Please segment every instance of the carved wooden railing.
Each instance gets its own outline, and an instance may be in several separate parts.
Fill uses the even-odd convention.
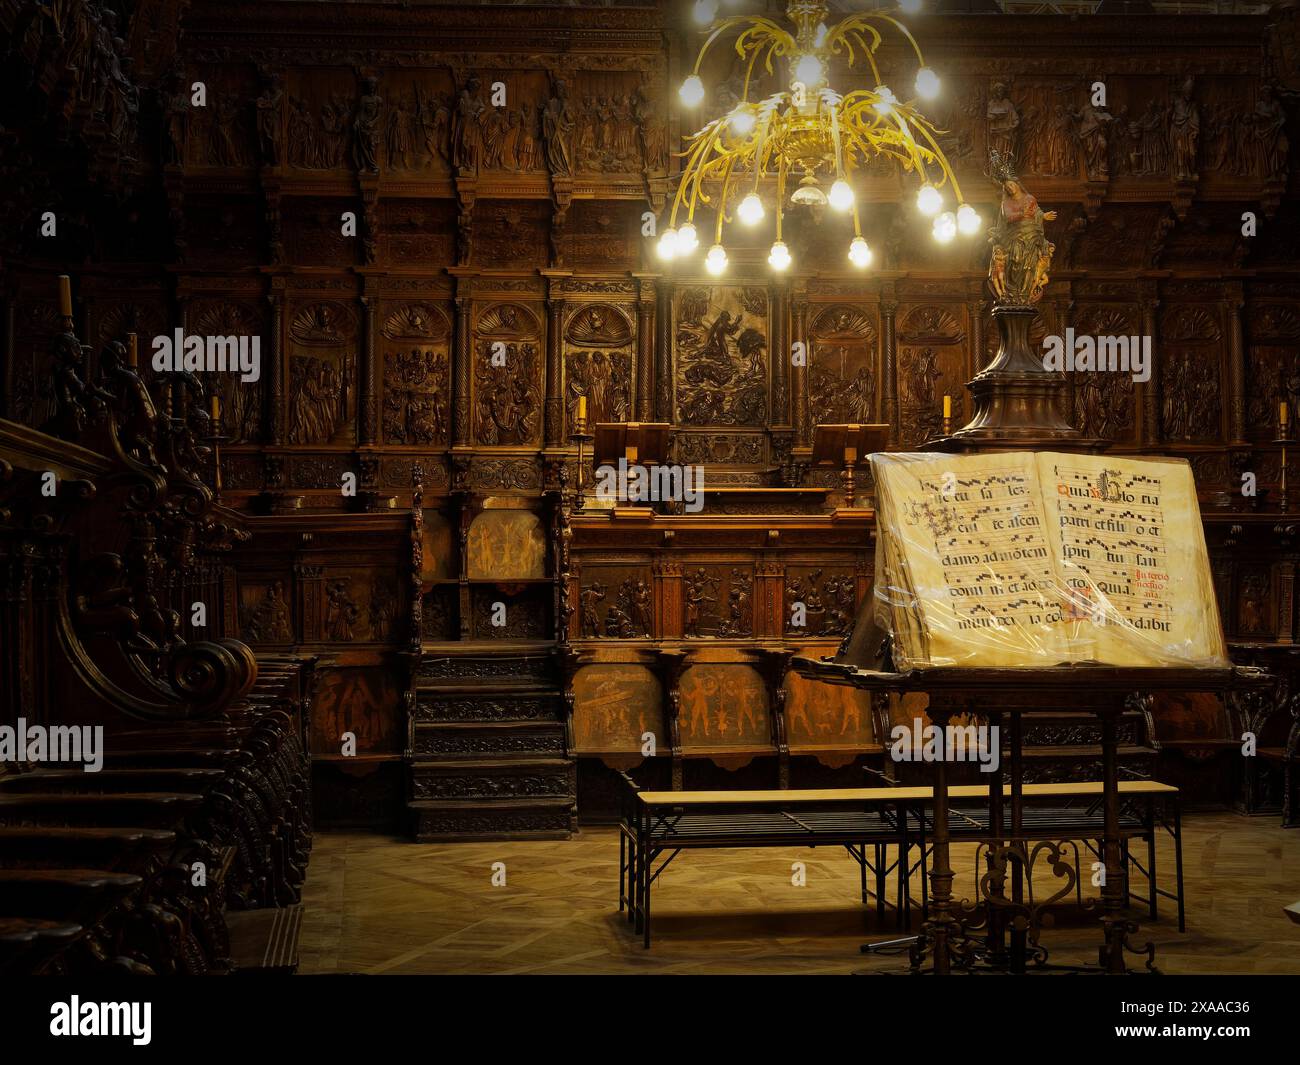
[[[234,514],[219,507],[201,478],[207,418],[200,405],[204,387],[190,374],[166,388],[166,409],[160,415],[121,342],[111,341],[101,353],[94,381],[88,371],[88,352],[65,319],[66,330],[55,342],[55,414],[41,431],[0,422],[0,552],[8,572],[4,625],[16,638],[4,642],[5,676],[16,678],[16,713],[62,718],[74,706],[79,716],[98,721],[121,719],[171,720],[212,717],[248,691],[256,678],[256,661],[247,646],[224,635],[234,629],[234,598],[224,588],[220,555],[248,535]]]

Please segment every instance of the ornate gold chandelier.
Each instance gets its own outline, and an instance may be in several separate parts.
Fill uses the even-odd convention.
[[[767,261],[777,271],[787,270],[793,259],[781,235],[788,184],[798,181],[788,202],[852,212],[854,234],[847,253],[851,263],[860,269],[869,266],[873,253],[862,235],[857,199],[849,177],[880,156],[893,160],[905,172],[919,175],[917,208],[934,219],[933,235],[941,244],[981,229],[980,215],[963,200],[957,179],[937,140],[938,132],[912,101],[899,100],[883,80],[875,57],[886,33],[897,31],[910,45],[919,66],[914,85],[919,98],[934,99],[941,89],[937,75],[927,67],[914,38],[892,13],[874,12],[855,13],[828,27],[827,0],[789,0],[786,13],[791,30],[763,15],[738,15],[718,19],[717,0],[698,0],[693,11],[697,22],[713,27],[679,93],[686,107],[696,108],[706,97],[700,66],[714,43],[735,33],[735,48],[744,66],[744,93],[736,106],[687,138],[683,168],[666,230],[659,237],[657,251],[666,260],[689,256],[700,244],[693,219],[698,205],[715,205],[715,238],[704,259],[708,272],[721,275],[729,262],[722,241],[723,221],[755,226],[766,213],[760,190],[775,184],[776,233]],[[875,86],[839,93],[829,86],[830,64],[834,56],[843,56],[852,70],[864,59]],[[772,74],[775,61],[785,60],[790,87],[761,100],[750,100],[751,85],[759,68]],[[910,15],[920,10],[920,0],[901,0],[899,11]],[[945,186],[950,186],[956,210],[945,210]]]

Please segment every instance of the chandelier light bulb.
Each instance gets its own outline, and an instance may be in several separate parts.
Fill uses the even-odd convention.
[[[886,86],[880,85],[876,87],[875,92],[878,98],[872,105],[877,112],[882,115],[887,115],[891,113],[897,100],[892,91]]]
[[[776,241],[772,246],[768,257],[768,261],[772,268],[778,271],[785,271],[791,265],[791,257],[787,245],[781,241]]]
[[[955,217],[952,212],[944,212],[935,219],[933,230],[933,235],[938,242],[945,244],[950,242],[957,233],[957,225]]]
[[[920,212],[927,216],[935,215],[940,209],[942,205],[942,197],[938,190],[932,185],[927,183],[919,190],[917,198],[917,207]]]
[[[751,192],[741,202],[737,210],[738,217],[741,222],[749,227],[755,225],[764,218],[765,211],[761,199],[757,193]]]
[[[851,242],[847,256],[855,267],[864,268],[870,265],[873,257],[873,253],[864,238],[858,236]]]
[[[716,243],[710,249],[705,258],[705,267],[711,275],[720,275],[727,267],[727,255],[722,245]]]
[[[928,100],[938,97],[940,90],[940,80],[935,72],[931,68],[923,67],[917,73],[915,85],[918,96]]]
[[[969,235],[976,233],[980,227],[981,219],[977,211],[968,204],[962,204],[959,208],[956,216],[957,226],[962,234]]]
[[[919,13],[922,7],[922,0],[900,0],[900,8],[903,13],[910,15],[914,15]]]
[[[742,106],[733,112],[729,120],[732,131],[740,136],[746,136],[754,130],[757,121],[754,112]]]
[[[795,78],[806,86],[816,86],[823,80],[823,68],[819,59],[811,54],[804,54],[797,62],[794,69]]]
[[[852,189],[846,181],[839,179],[831,187],[828,198],[830,205],[835,209],[841,211],[848,210],[854,203],[854,194]]]
[[[686,78],[679,90],[679,95],[683,103],[688,107],[695,107],[704,99],[705,91],[703,83],[699,76],[693,74]]]
[[[676,240],[677,234],[674,229],[670,228],[662,233],[657,244],[658,257],[666,261],[671,260],[676,257]]]
[[[698,235],[695,227],[689,220],[679,228],[676,235],[675,250],[678,255],[688,255],[698,247]]]
[[[826,38],[828,34],[828,28],[823,21],[816,28],[814,39],[814,47],[822,47],[825,43]]]
[[[693,10],[694,17],[697,23],[704,25],[708,25],[712,23],[717,14],[718,6],[716,0],[697,0]]]

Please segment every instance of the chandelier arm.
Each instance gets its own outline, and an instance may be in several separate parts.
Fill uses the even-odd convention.
[[[913,119],[914,123],[921,131],[933,149],[934,156],[947,178],[952,184],[955,196],[959,205],[964,202],[956,175],[931,132],[926,121]]]
[[[711,33],[699,50],[692,73],[698,75],[705,55],[719,37],[739,26],[746,27],[737,38],[736,45],[737,53],[744,57],[748,46],[746,42],[753,34],[764,33],[786,48],[794,47],[795,42],[792,36],[776,22],[763,16],[740,15],[729,17],[721,21]],[[761,41],[753,46],[756,50],[762,47]]]
[[[785,195],[787,168],[787,158],[783,155],[779,158],[778,181],[778,192],[776,206],[776,241],[781,243],[782,237],[783,207],[785,199]]]
[[[722,185],[716,210],[715,245],[721,244],[721,236],[727,198],[727,187],[735,160],[734,156],[728,163],[722,179]]]
[[[681,178],[670,217],[670,227],[675,228],[677,213],[684,201],[686,192],[691,183],[692,171],[697,167],[701,154],[707,149],[708,141],[703,136],[704,130],[700,132],[689,150],[683,155],[688,157],[686,162],[681,171]]]
[[[877,21],[887,23],[900,33],[909,43],[919,63],[924,66],[924,59],[918,44],[906,26],[888,14],[880,12],[864,12],[843,19],[831,30],[827,40],[827,46],[833,46],[833,42],[853,31],[861,34],[868,30],[874,38],[878,47],[882,39],[881,32],[870,22]]]
[[[706,173],[710,168],[711,163],[707,157],[713,151],[717,151],[719,160],[727,154],[725,149],[721,146],[721,130],[724,124],[719,122],[714,124],[710,136],[702,142],[702,147],[705,158],[695,169],[688,217],[688,221],[692,221],[697,202],[709,202],[707,195],[702,195],[702,184]]]

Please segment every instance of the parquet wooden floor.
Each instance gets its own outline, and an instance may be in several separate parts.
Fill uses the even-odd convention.
[[[866,968],[898,969],[901,959],[859,955],[859,943],[896,937],[890,912],[883,927],[859,904],[857,864],[842,850],[772,849],[683,852],[661,878],[654,897],[654,942],[647,952],[616,911],[618,840],[614,828],[596,828],[567,841],[421,845],[377,835],[318,834],[305,887],[300,973],[845,973]],[[1276,820],[1221,814],[1189,814],[1183,819],[1188,931],[1178,934],[1174,905],[1162,899],[1158,923],[1137,912],[1143,935],[1156,943],[1159,969],[1167,972],[1300,973],[1300,927],[1288,921],[1281,907],[1300,899],[1300,831],[1279,829]],[[1094,919],[1069,909],[1043,934],[1053,962],[1095,963],[1098,932]],[[954,847],[958,894],[973,895],[974,847]],[[1158,855],[1173,890],[1172,843],[1164,838]],[[792,862],[805,862],[807,886],[792,885]],[[506,886],[492,886],[494,862],[505,862]]]

